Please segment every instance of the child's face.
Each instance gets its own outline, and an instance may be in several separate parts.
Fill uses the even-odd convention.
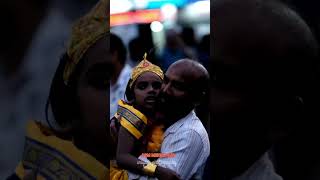
[[[154,73],[150,72],[145,72],[138,77],[136,81],[133,89],[135,98],[135,103],[137,107],[138,108],[143,111],[146,110],[153,110],[155,106],[158,94],[159,94],[162,85],[162,81],[159,76]]]

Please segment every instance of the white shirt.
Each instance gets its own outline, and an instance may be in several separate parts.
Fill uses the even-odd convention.
[[[240,176],[232,179],[233,180],[282,180],[282,176],[281,178],[275,171],[272,161],[270,160],[269,153],[267,152],[257,161],[244,173]]]
[[[132,68],[129,64],[125,64],[119,76],[117,81],[114,85],[110,85],[110,119],[113,117],[117,110],[118,100],[123,99],[128,81],[129,81],[132,69]]]
[[[161,153],[174,153],[176,157],[160,158],[157,160],[157,164],[163,167],[168,168],[174,171],[179,175],[181,179],[186,180],[190,179],[191,177],[194,179],[202,179],[203,172],[210,152],[210,144],[209,140],[208,135],[203,125],[193,110],[187,116],[181,119],[172,125],[165,131],[164,136],[164,140],[161,149]],[[129,179],[133,179],[137,178],[142,179],[153,179],[151,178],[145,177],[129,172]],[[144,161],[149,161],[142,157],[138,158]]]

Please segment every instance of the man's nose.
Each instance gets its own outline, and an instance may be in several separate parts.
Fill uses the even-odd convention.
[[[169,90],[169,85],[170,87],[169,83],[165,84],[162,84],[162,89],[160,90],[164,93],[168,94]]]

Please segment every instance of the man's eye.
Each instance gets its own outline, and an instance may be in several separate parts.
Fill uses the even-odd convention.
[[[103,90],[108,88],[110,85],[109,86],[109,81],[110,79],[108,74],[104,72],[91,72],[89,73],[88,73],[87,77],[88,81],[88,85],[94,87],[94,88]]]
[[[181,84],[177,83],[173,83],[173,87],[178,90],[182,90],[181,91],[185,90],[185,87]]]

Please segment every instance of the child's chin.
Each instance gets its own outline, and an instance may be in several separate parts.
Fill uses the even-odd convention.
[[[152,110],[154,110],[155,109],[155,105],[157,104],[154,103],[148,103],[145,105],[145,109]]]

